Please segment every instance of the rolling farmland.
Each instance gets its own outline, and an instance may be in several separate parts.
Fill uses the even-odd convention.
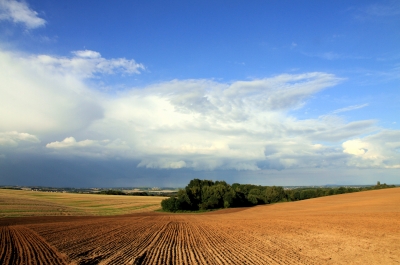
[[[229,209],[202,214],[170,214],[158,212],[145,212],[119,216],[71,216],[8,218],[0,218],[0,264],[7,264],[100,264],[288,264],[400,264],[400,188],[393,189],[379,190],[325,197],[302,201],[244,208]]]
[[[87,194],[61,193],[27,191],[0,189],[0,217],[40,216],[72,216],[81,215],[85,216],[90,215],[114,215],[127,214],[137,212],[145,212],[160,209],[160,202],[166,197],[150,196],[121,196],[109,195]]]

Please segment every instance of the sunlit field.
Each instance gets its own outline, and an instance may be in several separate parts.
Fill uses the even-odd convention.
[[[199,214],[176,214],[160,212],[149,212],[151,206],[140,209],[148,211],[129,215],[115,216],[55,216],[12,218],[0,218],[0,255],[2,264],[43,264],[200,264],[369,264],[400,264],[400,188],[392,188],[323,197],[293,202],[281,203],[244,208],[233,208]],[[56,205],[62,205],[69,209],[79,209],[78,213],[105,214],[97,208],[112,209],[129,212],[131,208],[149,204],[145,199],[160,200],[161,198],[142,198],[123,196],[118,197],[89,195],[57,194],[34,194],[13,191],[5,193],[10,202],[18,194],[22,194],[19,201],[14,201],[14,209],[21,205],[25,198],[30,200],[32,208],[41,207],[49,211],[57,209]],[[22,213],[30,212],[25,209]]]
[[[139,212],[153,211],[160,208],[160,202],[166,197],[150,196],[123,196],[109,195],[87,194],[62,193],[48,192],[43,192],[16,190],[0,189],[0,217],[39,216],[54,216],[77,215],[118,215]]]

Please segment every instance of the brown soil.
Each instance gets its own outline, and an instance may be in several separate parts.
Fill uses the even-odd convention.
[[[110,217],[44,217],[4,218],[0,219],[0,264],[240,264],[400,264],[400,188],[381,190],[332,196],[303,201],[245,208],[229,209],[203,214],[171,214],[152,212]]]

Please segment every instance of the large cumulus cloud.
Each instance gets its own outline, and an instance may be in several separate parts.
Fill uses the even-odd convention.
[[[344,153],[351,155],[351,157],[348,161],[348,165],[361,168],[400,168],[400,132],[393,130],[384,130],[380,132],[363,138],[357,138],[346,141],[342,144]]]
[[[34,135],[52,135],[65,133],[70,134],[87,127],[90,122],[103,116],[102,106],[96,98],[98,95],[89,90],[79,78],[71,75],[59,74],[49,71],[30,57],[22,54],[16,54],[8,52],[0,51],[0,78],[1,82],[0,97],[1,112],[0,119],[0,131],[11,131],[28,132]]]
[[[106,74],[137,74],[146,67],[132,60],[122,59],[104,59],[98,52],[86,50],[74,52],[71,58],[46,55],[26,55],[0,51],[0,67],[7,70],[0,72],[0,79],[3,84],[0,89],[0,130],[5,144],[29,139],[30,143],[37,146],[36,153],[64,157],[84,157],[94,159],[124,159],[136,161],[138,167],[161,169],[188,168],[198,170],[230,169],[243,170],[348,167],[367,167],[396,168],[400,157],[394,135],[399,135],[397,131],[389,132],[377,127],[375,120],[362,120],[350,122],[336,115],[334,111],[318,117],[307,119],[299,119],[289,113],[306,105],[308,99],[325,89],[331,89],[344,80],[332,74],[321,72],[314,72],[299,74],[283,74],[256,80],[235,81],[226,83],[206,79],[172,80],[109,94],[102,92],[85,81],[89,78],[99,78]],[[8,144],[8,148],[18,149],[19,145]],[[355,108],[350,106],[346,111],[350,111]],[[17,137],[9,133],[18,132]]]

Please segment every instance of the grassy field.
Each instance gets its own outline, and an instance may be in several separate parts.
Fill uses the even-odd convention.
[[[108,195],[86,194],[60,193],[41,192],[31,191],[16,190],[0,189],[0,217],[38,216],[92,215],[119,215],[140,212],[153,211],[161,208],[159,203],[166,197],[150,196],[122,196]]]

